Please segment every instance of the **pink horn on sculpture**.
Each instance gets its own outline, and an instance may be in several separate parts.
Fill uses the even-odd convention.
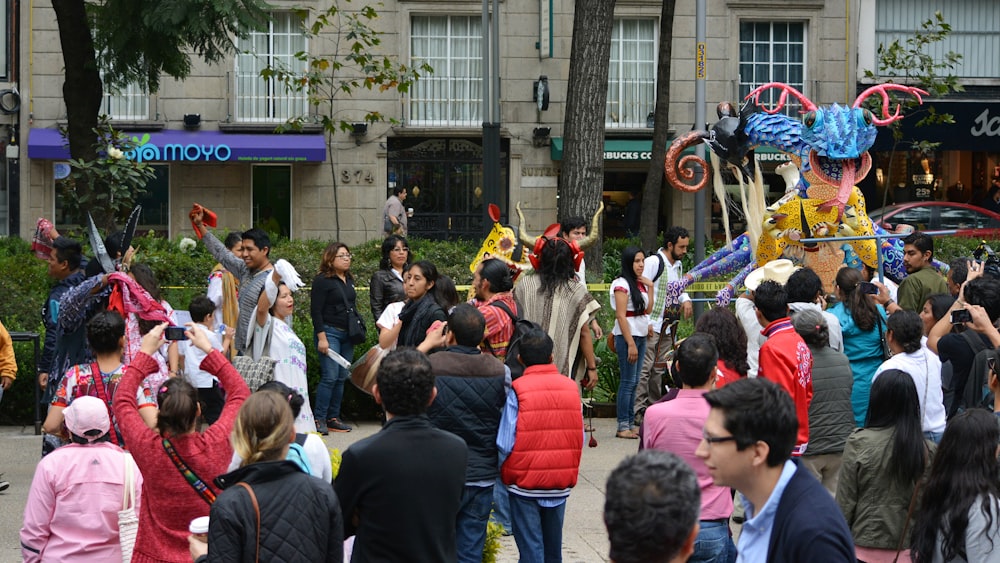
[[[856,99],[852,106],[854,108],[859,108],[866,99],[874,94],[879,94],[882,102],[882,118],[874,117],[873,122],[880,126],[889,124],[901,118],[901,104],[896,105],[895,111],[891,116],[889,113],[890,104],[889,91],[898,91],[913,95],[919,103],[922,103],[922,95],[929,95],[928,92],[919,88],[893,83],[887,83],[871,87],[862,92]]]
[[[803,106],[802,112],[814,111],[818,108],[810,99],[796,89],[784,83],[771,82],[758,87],[749,93],[745,98],[745,100],[752,98],[754,103],[764,112],[770,114],[774,114],[781,110],[786,104],[788,93],[792,94]],[[781,91],[777,104],[774,108],[768,109],[760,104],[760,96],[765,90],[776,89]]]
[[[668,148],[665,159],[664,166],[665,175],[669,183],[676,189],[691,193],[699,191],[707,185],[710,173],[710,168],[705,160],[695,155],[688,155],[681,157],[683,151],[690,147],[696,146],[709,138],[709,133],[705,131],[692,131],[674,140]],[[704,172],[700,181],[692,182],[695,177],[695,171],[692,165],[700,166]]]

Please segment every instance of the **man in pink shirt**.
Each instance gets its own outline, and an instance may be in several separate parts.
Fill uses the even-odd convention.
[[[126,465],[132,469],[135,505],[138,514],[142,477],[131,455],[109,441],[110,420],[107,405],[97,397],[84,396],[76,399],[63,411],[66,427],[73,443],[56,450],[41,460],[36,469],[25,509],[23,526],[20,532],[23,560],[27,562],[52,561],[70,562],[79,561],[122,561],[117,521],[122,502]]]
[[[700,526],[692,559],[700,561],[725,561],[735,558],[735,548],[729,534],[728,520],[734,508],[729,488],[716,486],[703,461],[695,453],[703,437],[703,427],[711,408],[703,396],[715,386],[718,353],[713,336],[705,333],[695,333],[683,341],[676,352],[675,375],[682,383],[682,387],[672,399],[670,394],[648,408],[642,426],[641,448],[663,450],[678,455],[695,470],[701,490]]]

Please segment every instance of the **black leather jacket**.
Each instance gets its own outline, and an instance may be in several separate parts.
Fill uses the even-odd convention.
[[[373,274],[370,284],[370,303],[372,313],[376,322],[389,304],[405,300],[405,294],[402,281],[391,271],[379,269]]]

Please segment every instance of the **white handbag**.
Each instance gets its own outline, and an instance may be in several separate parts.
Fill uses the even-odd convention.
[[[139,520],[135,510],[135,485],[134,462],[131,454],[124,452],[124,470],[125,480],[123,488],[123,495],[122,508],[118,513],[118,523],[123,563],[127,563],[131,561],[138,528]]]

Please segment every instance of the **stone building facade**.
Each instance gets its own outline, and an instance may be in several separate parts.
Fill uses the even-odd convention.
[[[273,132],[288,117],[316,113],[306,100],[258,77],[263,60],[291,62],[293,52],[327,53],[337,48],[333,34],[308,41],[299,33],[292,6],[324,10],[325,2],[277,2],[270,28],[240,46],[249,51],[212,66],[197,61],[186,81],[163,80],[159,93],[148,94],[137,88],[107,95],[105,108],[117,126],[146,141],[143,157],[157,166],[158,178],[151,186],[141,227],[173,236],[191,231],[185,215],[195,200],[219,213],[220,227],[236,229],[265,224],[291,238],[336,238],[352,244],[380,236],[382,205],[393,184],[408,187],[412,234],[430,237],[476,237],[482,232],[483,196],[480,52],[481,3],[464,1],[390,0],[377,9],[383,49],[403,61],[426,60],[436,69],[407,94],[363,91],[336,100],[336,117],[361,124],[365,111],[375,110],[394,120],[336,134],[328,141],[317,128],[296,135]],[[498,202],[506,217],[520,201],[531,233],[555,221],[559,190],[563,125],[573,21],[571,0],[505,0],[500,3],[501,194]],[[739,99],[754,86],[771,80],[794,83],[816,103],[848,102],[855,94],[857,15],[854,1],[792,0],[778,4],[762,0],[709,0],[707,14],[707,116],[714,123],[717,102]],[[64,119],[62,60],[54,13],[49,3],[20,3],[19,70],[20,111],[5,118],[18,125],[19,153],[5,162],[10,208],[7,227],[29,238],[36,217],[43,216],[72,221],[60,214],[56,185],[65,170],[66,153],[55,129]],[[649,164],[652,130],[646,119],[653,110],[660,7],[657,3],[617,0],[605,132],[605,230],[620,235],[621,214],[630,191],[641,190]],[[678,1],[674,26],[670,120],[673,131],[687,132],[694,122],[695,3]],[[693,196],[663,188],[661,223],[693,226]],[[540,80],[547,86],[548,107],[541,111],[535,98]],[[185,116],[200,115],[200,124],[185,128]]]

